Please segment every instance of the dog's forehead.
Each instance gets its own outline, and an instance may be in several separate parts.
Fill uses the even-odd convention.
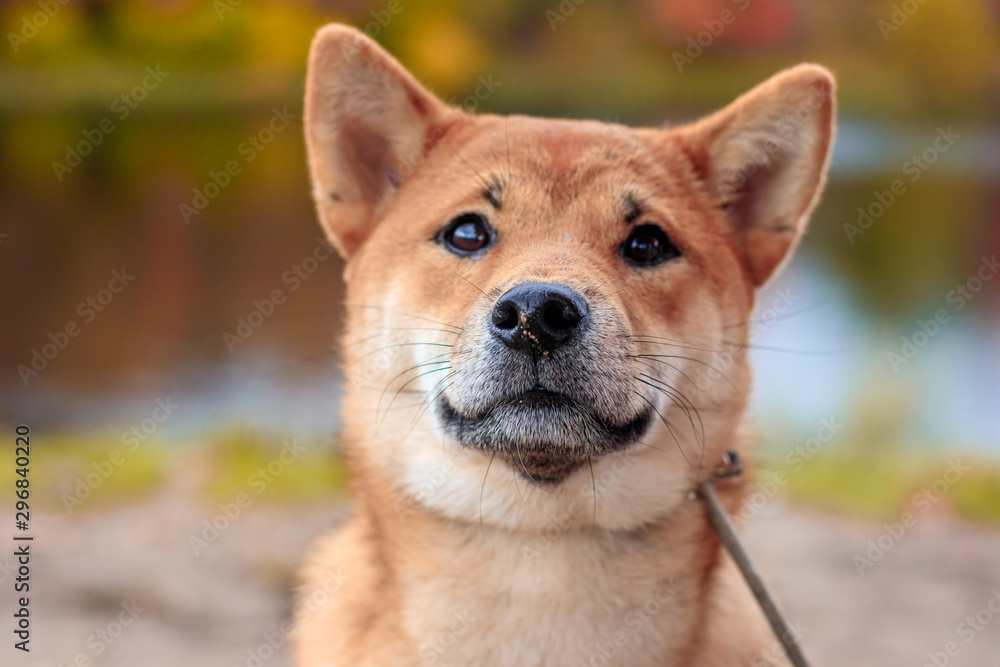
[[[602,164],[623,166],[642,151],[638,136],[629,128],[621,124],[584,120],[550,119],[522,116],[506,116],[487,118],[469,140],[469,147],[475,150],[484,150],[511,161],[512,166],[540,167],[552,175],[552,168],[561,171],[585,165]]]
[[[568,203],[588,192],[600,197],[612,196],[621,201],[644,180],[661,170],[658,161],[636,132],[624,125],[597,121],[535,118],[526,116],[492,116],[478,118],[454,137],[453,158],[473,168],[467,174],[496,180],[500,188],[516,191],[526,189],[544,191],[555,205]]]

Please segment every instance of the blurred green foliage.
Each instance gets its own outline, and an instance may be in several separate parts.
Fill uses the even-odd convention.
[[[253,2],[173,0],[77,1],[61,7],[25,42],[10,42],[40,10],[36,1],[8,2],[0,10],[0,28],[9,43],[0,52],[0,108],[8,112],[100,108],[129,84],[133,71],[158,62],[175,77],[169,89],[148,104],[151,112],[261,106],[298,99],[310,36],[321,24],[334,20],[352,23],[380,40],[420,77],[445,96],[458,100],[474,87],[478,75],[491,73],[506,84],[489,103],[490,108],[527,112],[621,117],[632,120],[655,120],[716,105],[782,67],[803,60],[818,60],[834,69],[845,83],[841,99],[843,110],[891,119],[927,119],[944,113],[954,120],[984,118],[993,112],[1000,87],[1000,45],[997,7],[986,0],[961,0],[924,4],[896,30],[887,33],[879,24],[893,18],[893,0],[800,1],[674,0],[588,1],[579,5],[555,0],[500,0],[483,4],[450,0],[338,2],[260,0]],[[726,10],[736,18],[683,68],[675,66],[675,57]]]
[[[29,474],[31,506],[76,512],[134,500],[159,490],[170,472],[170,462],[176,454],[173,450],[153,441],[129,453],[119,440],[120,432],[100,431],[42,432],[33,430],[30,436],[31,450]],[[13,488],[16,477],[15,468],[0,465],[0,487]],[[13,427],[6,427],[5,432],[14,433]],[[120,453],[112,459],[114,451]]]
[[[994,458],[956,448],[945,452],[928,442],[909,442],[906,435],[907,426],[914,418],[911,398],[885,372],[873,374],[850,408],[851,419],[833,440],[811,455],[805,454],[790,464],[786,452],[813,436],[798,437],[786,432],[778,443],[763,450],[759,480],[774,480],[777,473],[784,473],[788,479],[778,490],[794,502],[873,519],[898,521],[903,511],[919,516],[925,513],[954,514],[971,520],[1000,523],[1000,463]],[[926,490],[936,491],[933,485],[941,480],[948,482],[942,493],[935,492],[932,499],[916,500]],[[954,462],[962,473],[955,481],[953,473],[947,473]]]
[[[326,499],[337,496],[344,491],[346,480],[346,469],[340,457],[321,443],[297,440],[294,446],[303,448],[305,452],[293,458],[287,449],[282,438],[272,434],[242,430],[219,434],[211,438],[206,457],[208,468],[207,482],[203,490],[212,499],[229,500],[242,493],[272,501],[302,502]]]
[[[114,450],[125,450],[109,432],[44,433],[44,445],[32,448],[31,505],[52,511],[93,511],[127,502],[140,502],[170,485],[193,492],[207,502],[232,501],[241,492],[266,503],[311,503],[342,499],[349,477],[343,460],[329,444],[317,440],[299,442],[305,451],[289,463],[277,465],[282,451],[282,437],[244,428],[210,434],[202,443],[176,447],[152,439],[133,452],[123,452],[123,462],[106,472]],[[888,417],[856,429],[791,473],[779,455],[769,459],[767,453],[758,475],[764,481],[780,470],[789,474],[779,493],[795,502],[877,520],[897,520],[903,511],[913,511],[913,497],[938,481],[954,459],[972,467],[934,504],[934,512],[950,512],[975,521],[1000,523],[1000,465],[994,460],[955,453],[947,455],[902,448]],[[9,466],[0,468],[0,487],[12,487],[15,473]],[[34,442],[43,442],[39,434],[33,434]]]
[[[183,492],[194,492],[209,501],[231,500],[240,492],[267,502],[301,503],[340,497],[346,487],[346,471],[343,461],[329,443],[299,438],[296,443],[303,453],[280,464],[284,439],[271,433],[234,429],[204,436],[196,442],[180,446],[165,442],[154,436],[132,451],[120,442],[120,432],[79,430],[32,433],[31,465],[29,473],[32,507],[74,512],[89,511],[136,501],[173,487]],[[10,465],[0,468],[0,486],[12,489],[17,474]]]
[[[983,202],[988,200],[992,184],[962,173],[936,173],[923,177],[915,186],[900,172],[872,176],[848,175],[830,180],[824,200],[809,229],[812,244],[844,282],[860,297],[861,304],[869,308],[872,321],[909,323],[922,309],[942,305],[949,288],[969,274],[970,257],[966,249],[981,231]],[[849,240],[844,228],[845,223],[858,229],[859,209],[878,204],[877,193],[888,193],[891,183],[897,179],[905,181],[907,189],[867,230]],[[928,135],[929,143],[935,135],[932,129]]]
[[[995,461],[973,455],[918,454],[899,446],[871,451],[866,443],[859,441],[849,446],[843,446],[819,455],[800,471],[790,475],[782,493],[794,502],[866,518],[897,521],[904,511],[920,517],[924,511],[940,514],[954,514],[971,520],[1000,523],[1000,468]],[[940,480],[953,460],[973,467],[942,495],[922,502],[917,499]],[[768,465],[762,469],[763,480],[768,478]]]

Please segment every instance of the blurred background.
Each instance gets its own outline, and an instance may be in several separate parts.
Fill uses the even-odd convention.
[[[593,118],[637,125],[685,122],[718,107],[784,67],[804,61],[822,62],[839,76],[840,123],[829,186],[794,262],[761,296],[752,352],[758,379],[752,407],[762,438],[763,466],[746,529],[792,612],[809,630],[802,641],[828,664],[921,665],[956,640],[961,650],[948,664],[994,664],[1000,652],[1000,617],[965,642],[956,626],[1000,597],[1000,249],[1000,6],[999,0],[659,0],[333,1],[36,0],[0,2],[0,313],[0,423],[13,442],[14,425],[29,424],[33,438],[33,495],[41,555],[35,655],[26,664],[195,664],[285,664],[285,639],[267,641],[289,612],[291,569],[310,540],[341,517],[344,472],[337,456],[339,377],[334,339],[343,319],[340,259],[315,255],[320,235],[311,202],[300,123],[305,57],[312,34],[329,20],[352,23],[382,43],[435,92],[453,103],[493,112]],[[214,538],[204,528],[292,438],[308,449]],[[113,642],[92,638],[134,597],[149,608]],[[892,527],[908,512],[917,519],[899,538]],[[13,465],[2,465],[0,485],[14,484]]]

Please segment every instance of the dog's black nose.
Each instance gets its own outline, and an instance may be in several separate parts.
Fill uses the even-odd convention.
[[[562,284],[554,283],[525,283],[512,288],[498,300],[491,314],[492,331],[500,340],[513,349],[529,352],[549,353],[567,342],[581,329],[581,323],[587,314],[587,304],[579,293]]]

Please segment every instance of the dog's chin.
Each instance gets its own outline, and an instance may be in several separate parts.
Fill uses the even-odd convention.
[[[614,423],[602,418],[576,400],[541,388],[535,389],[501,400],[480,415],[462,415],[443,394],[437,401],[437,412],[449,435],[463,446],[487,451],[500,458],[528,479],[539,484],[555,484],[563,481],[574,472],[599,457],[631,447],[644,436],[652,421],[653,411],[652,407],[620,423]]]

